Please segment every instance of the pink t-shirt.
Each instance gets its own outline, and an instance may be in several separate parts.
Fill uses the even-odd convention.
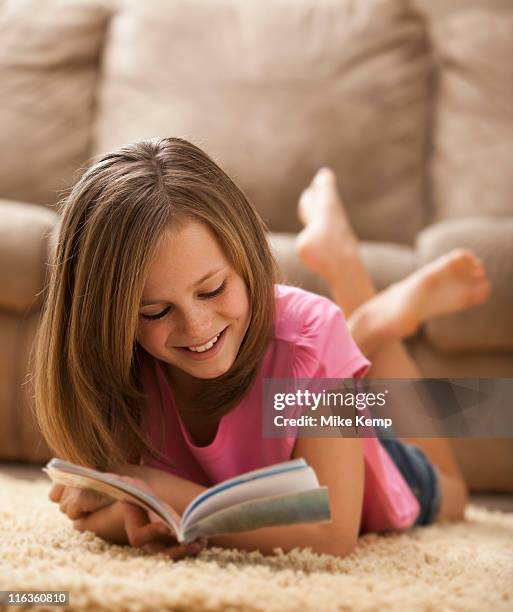
[[[350,335],[341,309],[328,299],[295,287],[275,285],[276,305],[274,332],[271,338],[260,369],[244,399],[227,414],[221,418],[215,438],[209,446],[198,446],[194,444],[175,407],[173,395],[161,362],[146,354],[142,368],[142,384],[147,397],[146,403],[149,437],[165,455],[177,465],[173,468],[153,459],[144,463],[172,473],[205,486],[210,486],[233,476],[258,468],[288,460],[292,455],[295,440],[290,438],[265,438],[261,436],[262,418],[262,383],[265,378],[346,378],[363,376],[371,364],[361,353]],[[159,416],[159,390],[163,401],[164,415]]]

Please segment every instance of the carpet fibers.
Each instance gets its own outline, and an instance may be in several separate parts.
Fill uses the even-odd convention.
[[[148,555],[130,547],[112,546],[90,533],[75,532],[71,523],[47,497],[50,485],[45,481],[28,482],[0,474],[0,590],[65,590],[70,592],[70,609],[98,611],[146,610],[209,611],[263,610],[267,611],[396,610],[513,610],[513,514],[468,507],[466,522],[421,528],[402,535],[364,536],[353,554],[343,560],[297,550],[284,554],[279,550],[270,558],[259,554],[213,548],[203,551],[198,558],[172,563],[162,555]]]

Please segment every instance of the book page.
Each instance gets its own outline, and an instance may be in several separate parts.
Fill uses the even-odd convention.
[[[326,486],[312,490],[249,501],[224,509],[204,518],[190,527],[184,529],[184,541],[191,541],[198,537],[205,537],[253,530],[257,528],[313,522],[326,522],[331,520],[328,490]]]
[[[234,488],[241,484],[274,475],[274,474],[287,473],[291,472],[295,470],[300,470],[308,466],[303,458],[299,458],[268,466],[247,472],[221,482],[205,491],[192,501],[183,512],[182,521],[186,521],[187,518],[196,507],[202,505],[211,498],[228,489]],[[313,486],[318,486],[318,482],[317,484]]]
[[[281,473],[275,472],[260,477],[235,484],[231,487],[216,490],[215,494],[204,498],[201,504],[197,505],[189,511],[184,512],[182,519],[183,530],[185,530],[206,516],[225,508],[251,500],[319,488],[319,484],[314,471],[308,466],[304,465],[292,470]]]

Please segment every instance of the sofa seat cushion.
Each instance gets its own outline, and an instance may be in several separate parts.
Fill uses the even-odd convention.
[[[291,1],[171,0],[125,0],[123,7],[112,22],[104,57],[103,74],[99,97],[95,152],[102,153],[129,142],[159,136],[181,136],[204,148],[241,185],[274,231],[296,232],[300,226],[295,212],[298,196],[321,164],[335,169],[357,234],[362,238],[411,243],[424,220],[424,183],[426,139],[428,127],[430,58],[423,20],[402,0],[299,0]]]
[[[417,252],[420,266],[457,247],[463,247],[472,250],[482,261],[491,284],[491,294],[487,302],[481,305],[472,307],[461,312],[432,319],[424,326],[427,339],[439,350],[450,353],[465,351],[513,351],[513,218],[501,219],[482,217],[463,219],[452,219],[434,224],[420,233],[417,240]]]
[[[40,432],[33,413],[33,400],[32,373],[29,361],[29,357],[40,318],[40,311],[34,311],[22,316],[17,313],[7,312],[0,308],[0,338],[2,338],[2,347],[0,351],[0,428],[0,460],[48,461],[52,455]]]
[[[513,371],[513,351],[490,351],[450,353],[438,350],[425,336],[423,332],[415,337],[406,341],[406,346],[420,371],[422,376],[428,378],[510,378]]]

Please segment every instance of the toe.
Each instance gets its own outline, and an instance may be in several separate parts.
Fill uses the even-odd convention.
[[[485,280],[477,284],[472,293],[472,300],[474,304],[480,304],[485,302],[489,299],[491,292],[491,287],[490,283]]]
[[[324,184],[328,184],[332,185],[336,182],[336,178],[335,174],[331,168],[325,167],[321,167],[316,174],[314,178],[314,183],[317,185]]]
[[[472,273],[473,277],[477,280],[483,279],[487,276],[485,268],[482,266],[477,266],[473,268]]]
[[[311,203],[312,192],[311,187],[303,191],[299,197],[297,213],[300,219],[304,225],[308,224],[310,220],[310,215],[309,211]]]
[[[302,191],[299,200],[300,205],[305,205],[309,202],[312,195],[312,191],[311,187],[309,187]]]
[[[448,259],[452,261],[456,260],[462,262],[468,263],[472,262],[476,259],[473,253],[468,249],[461,247],[453,249],[447,254]]]

